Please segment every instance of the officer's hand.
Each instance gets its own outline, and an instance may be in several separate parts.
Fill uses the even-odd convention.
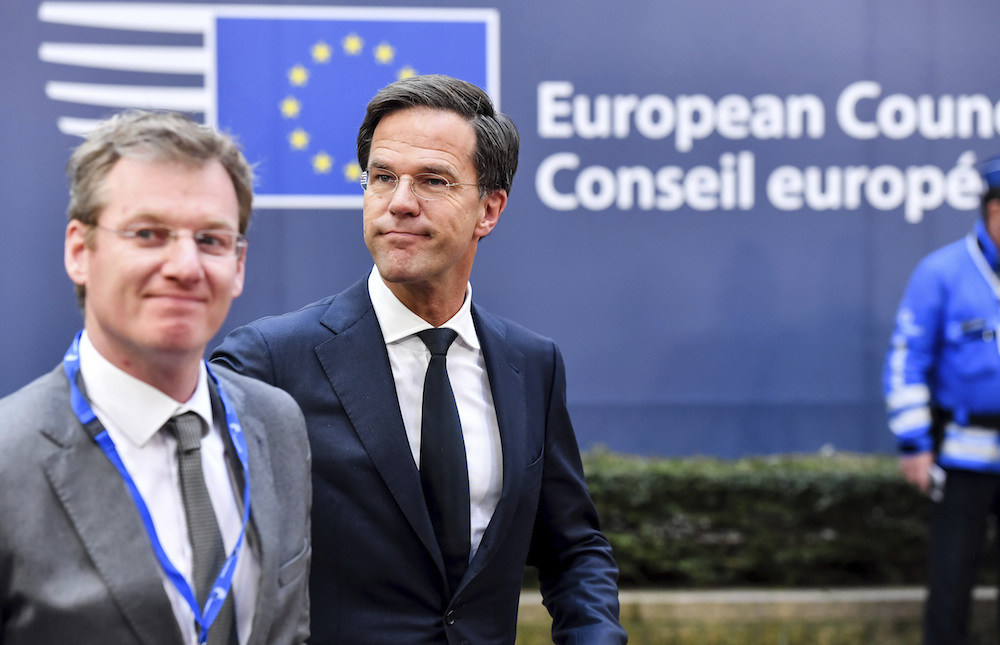
[[[907,455],[900,457],[900,467],[906,480],[917,487],[920,491],[926,493],[930,485],[930,468],[934,461],[934,457],[932,452],[928,451],[911,455]]]

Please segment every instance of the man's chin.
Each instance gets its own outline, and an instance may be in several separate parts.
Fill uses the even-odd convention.
[[[190,355],[202,355],[212,335],[203,330],[195,329],[190,326],[181,324],[174,324],[167,327],[161,327],[148,341],[148,348],[165,355],[176,355],[180,357]]]
[[[386,258],[376,263],[380,275],[385,282],[395,284],[420,283],[427,279],[427,272],[423,263],[418,261],[414,258],[400,254],[395,257]]]

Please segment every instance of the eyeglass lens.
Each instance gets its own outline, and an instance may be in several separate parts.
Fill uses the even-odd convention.
[[[232,255],[238,253],[244,244],[242,235],[234,231],[223,229],[204,229],[192,233],[192,237],[201,253],[216,256]],[[114,232],[130,239],[141,248],[163,248],[173,240],[181,235],[179,231],[168,227],[148,226],[143,226]]]
[[[448,193],[451,185],[445,177],[430,173],[422,173],[411,176],[410,185],[412,192],[419,197],[428,200],[439,199]],[[361,182],[363,189],[375,195],[384,195],[392,192],[398,187],[399,177],[390,171],[382,169],[376,169],[362,175]]]

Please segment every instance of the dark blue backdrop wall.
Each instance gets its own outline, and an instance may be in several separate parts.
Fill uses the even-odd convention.
[[[264,199],[251,227],[247,292],[235,303],[224,330],[337,292],[369,271],[356,195],[340,185],[355,173],[350,145],[367,97],[398,73],[448,71],[486,85],[522,130],[522,155],[510,202],[497,230],[482,244],[473,277],[476,301],[558,340],[567,361],[570,402],[581,444],[644,454],[743,454],[817,450],[826,443],[843,450],[888,451],[893,443],[882,419],[879,372],[896,305],[912,267],[927,252],[966,233],[977,215],[975,164],[1000,151],[999,4],[994,0],[849,0],[826,2],[716,0],[436,2],[433,8],[477,11],[424,13],[428,3],[397,0],[399,8],[375,15],[308,0],[249,5],[177,3],[151,18],[125,2],[108,12],[79,2],[0,1],[0,396],[53,367],[81,322],[61,262],[67,186],[62,168],[85,123],[129,105],[179,107],[238,132],[259,165]],[[251,35],[232,12],[266,21],[298,20]],[[303,31],[304,45],[293,61],[275,44]],[[258,103],[275,114],[267,126],[244,110]],[[309,45],[328,43],[328,67]],[[315,175],[331,178],[317,186],[295,183]],[[300,125],[312,143],[287,139]],[[321,19],[327,32],[311,32],[305,22]],[[90,26],[72,11],[102,17]],[[447,32],[456,21],[472,32]],[[150,46],[178,48],[162,55]]]

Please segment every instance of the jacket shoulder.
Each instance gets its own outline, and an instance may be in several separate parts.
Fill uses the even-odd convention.
[[[514,321],[494,314],[473,304],[473,316],[477,329],[477,333],[481,335],[485,333],[493,335],[506,345],[516,348],[529,355],[544,355],[550,357],[554,354],[559,354],[558,346],[553,339],[533,331]]]
[[[246,404],[248,408],[281,409],[289,407],[297,410],[298,406],[290,395],[285,391],[279,388],[252,377],[241,374],[221,364],[213,363],[211,369],[225,389],[237,389],[243,393]]]
[[[0,453],[0,474],[9,475],[14,482],[24,468],[34,468],[42,454],[47,454],[53,446],[53,441],[60,443],[69,440],[72,430],[66,426],[72,415],[70,407],[68,383],[60,365],[54,370],[40,377],[0,400],[0,439],[4,446]]]
[[[319,320],[337,296],[331,295],[290,312],[262,317],[249,323],[245,327],[254,328],[266,335],[272,335],[309,326]]]
[[[68,406],[68,383],[60,365],[55,369],[37,378],[23,387],[0,400],[0,425],[5,426],[11,426],[15,425],[25,418],[40,418],[60,402],[64,402]]]
[[[972,260],[968,248],[967,238],[963,238],[935,250],[923,258],[918,266],[917,270],[942,275],[949,275],[958,271],[962,271],[972,266]]]
[[[269,340],[282,340],[301,341],[314,335],[326,336],[330,329],[338,331],[351,325],[366,311],[372,308],[367,289],[367,279],[362,279],[340,293],[323,298],[291,312],[261,318],[244,326],[244,328],[252,329]]]

